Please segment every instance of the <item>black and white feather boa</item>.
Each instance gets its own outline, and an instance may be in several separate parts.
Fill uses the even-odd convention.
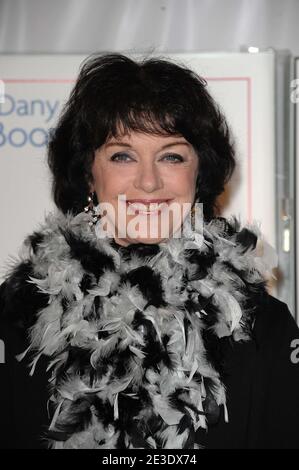
[[[222,364],[217,351],[221,338],[231,336],[232,342],[249,340],[257,304],[266,291],[269,267],[265,258],[258,253],[260,232],[256,223],[242,227],[234,216],[230,219],[218,218],[203,223],[203,232],[192,231],[179,238],[171,238],[165,242],[153,245],[140,243],[122,247],[111,238],[99,239],[88,224],[89,214],[65,215],[58,211],[47,215],[40,229],[26,238],[21,255],[23,263],[31,263],[27,285],[46,295],[47,301],[37,312],[36,320],[30,330],[30,347],[17,359],[22,360],[29,351],[33,356],[31,375],[41,355],[48,359],[48,369],[52,372],[49,401],[54,410],[48,432],[49,446],[53,448],[95,448],[99,449],[128,448],[200,448],[198,429],[208,430],[209,424],[217,421],[221,408],[227,421],[230,413],[226,408],[226,392],[222,377]]]

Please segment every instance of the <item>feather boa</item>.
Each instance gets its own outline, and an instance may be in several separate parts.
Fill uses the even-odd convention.
[[[96,448],[100,449],[127,448],[201,448],[198,430],[208,430],[209,423],[216,422],[222,406],[225,418],[229,420],[229,412],[226,408],[226,391],[223,383],[221,359],[217,353],[222,338],[230,336],[234,342],[249,340],[258,301],[265,292],[269,266],[267,260],[258,253],[259,228],[254,224],[241,228],[235,216],[230,219],[216,218],[208,223],[204,222],[202,231],[190,231],[181,238],[171,238],[159,244],[149,245],[140,243],[122,247],[111,238],[99,239],[88,224],[89,214],[65,215],[58,211],[48,214],[39,230],[25,239],[22,255],[31,267],[28,283],[47,297],[47,304],[38,310],[36,319],[30,330],[30,346],[18,359],[25,357],[29,350],[34,355],[30,366],[32,375],[39,357],[47,356],[48,370],[52,373],[49,403],[53,405],[53,416],[48,432],[49,446],[53,448]]]

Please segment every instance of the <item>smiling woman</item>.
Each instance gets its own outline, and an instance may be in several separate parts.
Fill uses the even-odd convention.
[[[158,170],[151,174],[145,173],[144,178],[151,178],[156,173],[156,181],[147,183],[150,189],[134,189],[127,197],[153,198],[168,197],[159,186],[158,176],[161,171],[166,172],[165,161],[169,172],[174,176],[173,172],[188,173],[192,164],[195,179],[192,183],[193,195],[189,193],[190,203],[200,200],[203,204],[205,219],[209,221],[215,214],[216,197],[221,194],[235,167],[234,150],[228,126],[218,107],[206,89],[206,81],[191,70],[160,58],[150,58],[138,63],[131,59],[120,54],[111,54],[100,57],[96,56],[89,58],[83,66],[49,147],[49,163],[54,175],[53,193],[56,204],[64,211],[81,212],[86,204],[86,194],[94,189],[93,202],[98,203],[98,194],[93,182],[92,165],[96,155],[104,155],[112,157],[110,144],[120,141],[125,142],[126,152],[131,147],[129,154],[125,159],[124,155],[117,157],[117,166],[111,166],[111,171],[117,176],[120,161],[136,161],[140,170],[146,165],[148,171],[152,164],[155,150],[155,159],[161,158],[162,146],[177,141],[186,143],[182,157],[185,159],[181,168],[173,167],[167,163],[174,157],[165,159],[152,167]],[[132,132],[140,153],[134,155],[130,138]],[[96,169],[105,164],[101,160],[95,159]],[[200,162],[201,172],[196,170],[196,157]],[[133,171],[122,167],[121,172]],[[150,142],[152,149],[146,149]]]
[[[125,202],[140,215],[146,215],[147,217],[168,216],[170,211],[157,211],[161,203],[165,202],[173,207],[180,207],[187,203],[193,203],[195,196],[196,182],[198,174],[199,159],[193,147],[184,139],[165,135],[159,136],[134,131],[120,140],[110,139],[97,151],[92,168],[93,183],[90,191],[95,191],[99,200],[110,203],[114,217],[112,221],[117,234],[119,230],[119,219],[124,218],[122,213],[126,207],[121,206],[119,215],[119,195],[123,194],[127,197]],[[151,220],[150,224],[141,224],[137,239],[133,230],[130,234],[131,220],[135,218],[135,213],[133,209],[126,219],[127,224],[124,237],[120,239],[115,233],[114,239],[121,245],[128,245],[135,242],[152,243],[158,243],[162,241],[162,224],[158,224],[158,220]],[[179,218],[172,218],[167,225],[166,237],[177,231],[182,222]],[[160,232],[154,238],[150,232],[155,229],[155,222],[160,228]]]
[[[13,262],[0,289],[0,339],[5,345],[5,363],[0,370],[0,416],[5,435],[0,443],[5,448],[155,449],[248,448],[299,448],[297,429],[299,421],[299,363],[294,360],[294,345],[299,338],[299,330],[286,305],[267,293],[267,278],[273,263],[268,251],[261,250],[260,232],[256,224],[242,227],[235,217],[228,220],[218,215],[217,200],[235,167],[234,148],[226,120],[207,90],[205,80],[186,67],[161,58],[148,58],[137,61],[121,54],[94,54],[83,63],[78,78],[49,142],[48,163],[53,175],[53,197],[58,210],[47,215],[42,225],[25,239],[20,259]],[[163,230],[166,220],[168,231]]]

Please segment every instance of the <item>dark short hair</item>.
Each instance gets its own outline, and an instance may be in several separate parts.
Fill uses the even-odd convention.
[[[196,184],[196,201],[203,202],[204,218],[209,219],[215,216],[216,199],[223,191],[235,168],[235,153],[230,131],[224,116],[206,88],[207,81],[183,65],[161,57],[149,57],[136,60],[119,53],[96,53],[88,57],[81,65],[78,78],[60,116],[58,123],[49,140],[48,151],[48,164],[53,175],[52,194],[55,204],[65,213],[69,211],[76,214],[84,210],[89,192],[89,184],[92,180],[91,170],[95,152],[111,136],[118,137],[120,125],[124,132],[137,131],[160,135],[164,134],[181,135],[192,144],[199,158],[199,173]]]

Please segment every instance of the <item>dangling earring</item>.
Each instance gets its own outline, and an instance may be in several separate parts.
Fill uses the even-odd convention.
[[[195,215],[195,204],[191,209],[191,223],[192,227],[194,227]]]
[[[97,222],[100,216],[97,214],[96,213],[93,202],[94,198],[94,192],[93,192],[89,194],[88,199],[88,204],[85,208],[84,206],[84,212],[86,213],[90,213],[91,219],[88,223],[90,227],[94,226]]]

